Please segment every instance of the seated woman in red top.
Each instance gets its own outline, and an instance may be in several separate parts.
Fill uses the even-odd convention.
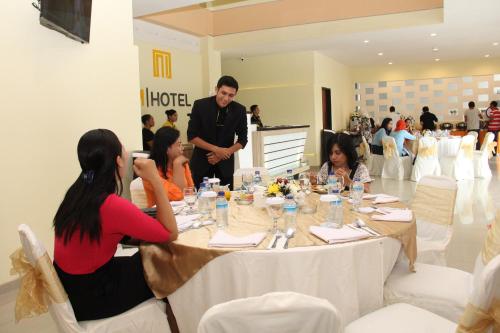
[[[67,192],[54,218],[55,237],[54,256],[54,265],[58,275],[68,295],[78,321],[99,319],[117,315],[126,311],[148,299],[154,297],[145,280],[140,252],[130,257],[114,257],[118,243],[125,235],[149,242],[167,242],[175,240],[178,234],[176,222],[153,161],[146,159],[136,159],[133,167],[136,173],[151,184],[157,198],[157,219],[148,216],[131,203],[119,196],[122,190],[122,181],[126,168],[127,154],[115,134],[109,130],[97,129],[88,132],[82,136],[78,144],[78,157],[82,171],[76,180]]]
[[[176,129],[169,127],[163,127],[158,130],[155,135],[153,148],[151,152],[150,159],[155,161],[162,184],[169,200],[174,201],[183,200],[183,192],[184,188],[194,186],[189,165],[188,160],[183,154],[183,147],[180,138],[180,132]],[[154,206],[157,202],[157,197],[151,184],[145,179],[144,186],[147,198],[148,207]]]

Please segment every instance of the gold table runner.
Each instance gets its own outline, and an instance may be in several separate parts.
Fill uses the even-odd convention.
[[[213,259],[224,254],[236,251],[255,250],[265,250],[272,239],[272,235],[268,231],[272,225],[272,220],[265,209],[249,206],[239,205],[231,200],[229,214],[229,227],[225,230],[232,235],[241,236],[257,232],[267,232],[267,236],[257,247],[245,248],[208,248],[208,242],[217,230],[215,225],[206,226],[199,229],[193,229],[180,234],[177,241],[167,244],[142,244],[140,248],[146,279],[151,289],[157,298],[165,298],[184,284],[205,265]],[[392,237],[401,241],[404,252],[409,260],[409,269],[413,271],[417,254],[416,241],[416,227],[415,218],[410,222],[392,222],[374,221],[370,219],[369,215],[351,211],[351,205],[344,199],[343,204],[343,218],[345,224],[352,223],[356,217],[360,217],[369,226],[384,236]],[[314,214],[297,214],[297,230],[293,238],[289,240],[288,248],[327,245],[324,241],[309,233],[309,227],[313,225],[319,225],[323,222],[327,207],[318,205],[318,211]],[[392,203],[377,206],[398,207],[405,207],[404,203]],[[312,193],[311,197],[319,202],[319,195]],[[280,228],[283,228],[284,219],[280,217],[279,224]],[[364,201],[362,206],[371,205],[371,201]]]

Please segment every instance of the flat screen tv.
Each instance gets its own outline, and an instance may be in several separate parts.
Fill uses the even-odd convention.
[[[56,31],[60,32],[73,39],[83,43],[88,43],[90,35],[91,17],[92,0],[40,0],[40,24]]]

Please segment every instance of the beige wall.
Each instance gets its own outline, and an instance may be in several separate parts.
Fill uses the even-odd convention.
[[[4,1],[0,15],[0,30],[4,32],[1,39],[2,51],[0,93],[2,102],[0,140],[0,150],[3,156],[0,170],[2,189],[0,196],[0,219],[2,226],[0,241],[0,284],[15,278],[9,275],[10,263],[8,256],[20,245],[16,227],[22,223],[29,224],[53,256],[53,241],[52,219],[63,196],[80,171],[76,153],[77,142],[83,133],[93,128],[109,128],[117,134],[128,149],[136,149],[141,147],[138,61],[137,48],[133,45],[132,6],[130,1],[101,0],[93,2],[90,44],[82,45],[38,24],[39,14],[28,2]]]
[[[378,66],[358,67],[352,69],[352,82],[367,82],[388,81],[412,79],[444,78],[477,75],[484,75],[500,73],[500,58],[483,58],[481,59],[454,61],[445,61],[417,64],[389,65]]]
[[[262,112],[263,122],[267,125],[300,124],[310,125],[305,153],[311,165],[318,165],[320,161],[320,131],[322,127],[322,102],[321,87],[330,88],[332,92],[332,105],[333,129],[346,128],[347,119],[354,106],[351,75],[349,68],[320,53],[310,51],[293,53],[277,54],[247,58],[243,61],[236,59],[223,60],[222,67],[223,74],[234,75],[240,83],[240,89],[237,99],[248,107],[253,104],[258,104]]]
[[[202,72],[202,54],[199,52],[186,51],[164,46],[141,41],[136,39],[135,42],[139,49],[140,86],[145,91],[146,88],[156,96],[156,92],[163,93],[178,93],[187,94],[189,104],[192,105],[195,100],[205,96],[207,92],[202,91],[203,87]],[[151,98],[149,107],[146,102],[141,107],[141,113],[154,115],[155,123],[154,131],[161,127],[166,120],[165,110],[170,109],[175,109],[178,113],[178,121],[177,126],[181,134],[181,140],[185,143],[188,118],[187,114],[191,112],[192,106],[185,106],[173,105],[172,99],[169,100],[170,105],[166,106],[160,105],[156,102],[151,106]],[[153,77],[153,61],[152,52],[153,48],[171,53],[172,71],[172,78]]]

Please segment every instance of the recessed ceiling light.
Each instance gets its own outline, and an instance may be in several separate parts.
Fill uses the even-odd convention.
[[[484,57],[488,58],[489,57],[491,56],[488,54],[487,53]]]
[[[439,62],[440,60],[441,59],[438,58],[434,59],[436,62]]]
[[[498,46],[499,44],[499,42],[493,42],[492,45],[494,46]]]
[[[365,45],[366,44],[370,42],[369,40],[364,40]]]
[[[383,52],[379,52],[378,55],[379,56],[383,56]]]
[[[388,62],[388,65],[392,65],[394,63],[392,62]]]
[[[439,48],[435,47],[431,50],[435,52],[439,51]]]
[[[437,35],[437,33],[431,33],[430,36],[432,37],[436,37]]]

